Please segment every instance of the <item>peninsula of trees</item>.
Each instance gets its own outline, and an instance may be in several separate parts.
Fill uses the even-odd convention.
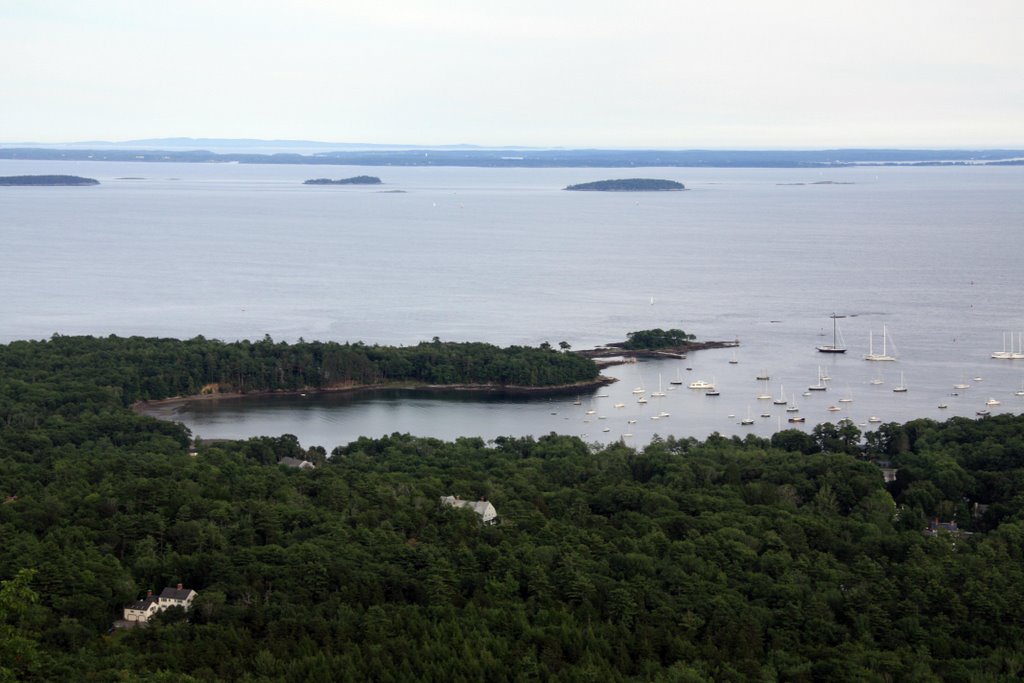
[[[575,191],[629,192],[666,191],[677,191],[685,189],[684,185],[675,181],[660,179],[651,179],[633,178],[631,179],[623,179],[605,180],[566,186],[564,190]]]
[[[256,342],[245,341],[228,343],[199,337],[187,340],[134,337],[53,336],[49,341],[19,341],[0,348],[0,376],[55,382],[59,385],[98,387],[116,394],[125,407],[137,401],[221,393],[278,392],[407,385],[554,390],[589,383],[602,383],[596,363],[586,357],[546,348],[515,346],[503,348],[484,343],[444,342],[438,339],[406,347],[327,342],[275,342],[268,337]]]
[[[656,438],[644,447],[588,445],[575,436],[440,440],[401,434],[306,450],[289,434],[195,445],[184,426],[137,415],[125,407],[129,392],[163,390],[223,374],[215,368],[226,358],[232,371],[271,382],[315,354],[313,345],[241,344],[63,337],[0,348],[0,681],[78,680],[331,682],[340,680],[565,681],[1020,681],[1024,630],[1024,418],[1016,416],[884,424],[864,435],[850,422],[777,432],[773,437]],[[155,589],[179,582],[199,593],[190,611],[167,609],[145,627],[108,632],[124,605]],[[473,512],[440,503],[448,495],[491,501],[501,523],[484,526]],[[310,459],[317,468],[302,471],[277,464],[286,457]],[[877,459],[885,459],[896,480],[885,483]],[[377,362],[367,346],[356,354]]]
[[[94,179],[70,175],[22,175],[20,176],[10,176],[0,177],[0,186],[81,186],[98,185],[100,182]]]
[[[310,185],[360,185],[381,184],[381,178],[373,176],[362,175],[353,177],[340,179],[319,178],[306,180],[303,184]]]

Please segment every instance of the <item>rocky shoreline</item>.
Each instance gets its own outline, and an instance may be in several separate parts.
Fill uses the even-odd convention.
[[[655,350],[645,349],[624,349],[625,342],[610,343],[594,349],[576,351],[577,354],[596,361],[607,359],[623,358],[628,360],[616,361],[620,363],[642,358],[653,359],[685,359],[688,353],[702,350],[720,348],[733,348],[739,346],[739,339],[730,341],[715,341],[695,342],[680,346]],[[606,360],[603,365],[617,364]]]
[[[341,393],[360,393],[380,390],[435,391],[444,391],[474,393],[499,393],[515,395],[548,396],[569,395],[599,388],[613,383],[618,380],[600,374],[595,380],[570,384],[538,387],[491,384],[451,384],[441,385],[397,382],[391,383],[351,385],[328,387],[310,387],[293,390],[265,390],[246,392],[232,392],[210,393],[187,396],[178,396],[161,399],[136,401],[131,407],[137,413],[146,414],[174,412],[178,408],[192,402],[226,399],[248,398],[274,396],[302,396],[312,394]]]

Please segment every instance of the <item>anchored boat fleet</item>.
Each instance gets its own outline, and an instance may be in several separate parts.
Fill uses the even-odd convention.
[[[754,378],[763,388],[753,396],[757,401],[771,401],[771,405],[784,407],[786,422],[794,424],[806,423],[807,418],[800,413],[795,394],[787,398],[783,386],[779,386],[778,396],[774,396],[768,392],[769,372],[763,368]],[[898,357],[887,327],[883,324],[880,336],[880,350],[875,350],[875,331],[869,331],[868,350],[862,359],[873,362],[896,362]],[[1012,334],[1004,334],[1002,351],[993,351],[990,358],[1004,360],[1024,360],[1024,334],[1019,333],[1015,341]],[[686,383],[678,369],[675,378],[669,382],[669,389],[673,390],[684,386],[710,397],[720,396],[716,380],[696,379]],[[834,313],[830,316],[833,323],[832,343],[815,346],[818,352],[830,354],[845,354],[847,348],[837,322],[847,316]],[[805,397],[828,392],[830,378],[819,364],[816,383],[809,385],[803,393]],[[830,413],[848,411],[855,400],[848,384],[845,393],[834,403],[823,409]],[[990,414],[990,408],[1001,405],[1001,401],[991,396],[974,412],[983,417]],[[636,403],[642,405],[648,403],[648,393],[641,381],[640,386],[632,390]],[[906,394],[910,391],[901,370],[899,382],[890,390],[896,394]],[[948,395],[955,396],[975,385],[969,384],[966,378],[951,385],[955,391]],[[662,399],[667,396],[660,374],[657,391],[649,392],[650,399]],[[757,423],[748,404],[746,416],[738,421],[741,426],[751,427]],[[871,415],[859,423],[863,426],[880,423],[883,419],[875,415]],[[633,437],[631,426],[636,424],[636,419],[629,419],[621,437]],[[652,421],[671,417],[669,412],[661,410],[649,416]],[[875,386],[886,384],[879,373],[869,383]],[[727,363],[734,365],[739,363],[735,350]],[[760,412],[761,419],[773,417],[769,411]],[[1013,394],[1024,398],[1024,380],[1021,389]],[[936,408],[947,409],[950,405],[940,401]],[[618,402],[613,407],[624,408],[626,403]],[[975,384],[982,381],[982,377],[974,377]],[[587,413],[588,417],[595,413],[592,407]],[[854,422],[849,417],[839,421]],[[783,417],[778,415],[779,429]],[[729,414],[729,418],[735,418],[735,414]],[[603,432],[612,431],[606,427]]]

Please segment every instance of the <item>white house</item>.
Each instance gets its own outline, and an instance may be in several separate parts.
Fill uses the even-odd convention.
[[[303,469],[315,469],[315,464],[307,460],[299,459],[286,456],[278,460],[278,464],[284,465],[292,468]]]
[[[187,610],[191,607],[192,603],[197,595],[195,590],[184,588],[180,582],[175,588],[167,587],[160,594],[159,599],[161,610],[171,607],[181,607]]]
[[[442,496],[441,503],[448,506],[462,508],[466,508],[471,510],[481,517],[481,521],[485,524],[495,524],[497,521],[497,513],[495,508],[490,502],[485,500],[475,501],[462,500],[455,496]]]
[[[154,615],[160,611],[159,602],[159,598],[152,595],[152,591],[149,591],[146,598],[132,603],[124,607],[123,614],[124,621],[129,622],[147,622]]]
[[[144,599],[128,604],[123,611],[123,621],[128,622],[145,623],[155,615],[171,607],[181,607],[186,610],[190,608],[197,594],[195,590],[184,588],[180,582],[176,587],[166,587],[159,596],[154,596],[152,591],[148,591],[147,595]]]

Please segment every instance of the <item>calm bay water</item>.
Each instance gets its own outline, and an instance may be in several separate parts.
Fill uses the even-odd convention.
[[[703,338],[741,340],[734,365],[731,350],[703,351],[686,360],[618,366],[607,372],[623,380],[580,402],[401,394],[338,395],[214,401],[189,406],[175,414],[202,437],[290,433],[329,448],[356,438],[399,431],[434,436],[570,433],[603,442],[631,433],[638,444],[654,434],[703,437],[712,432],[766,435],[787,424],[781,407],[754,398],[765,389],[754,377],[765,370],[772,376],[767,392],[795,399],[808,423],[849,417],[860,424],[873,414],[886,421],[974,414],[990,396],[1002,402],[991,411],[1021,411],[1024,362],[991,360],[1006,333],[1024,330],[1020,239],[1024,220],[1024,168],[674,169],[468,169],[28,162],[0,161],[0,174],[69,173],[97,178],[103,185],[84,188],[3,188],[0,194],[0,236],[2,243],[0,341],[74,334],[238,338],[313,339],[409,344],[432,338],[514,344],[567,341],[577,349],[623,338],[628,330],[678,326]],[[647,194],[561,192],[566,184],[629,176],[671,178],[687,184],[687,192]],[[866,363],[869,330],[878,338],[885,323],[896,344],[898,363]],[[300,185],[306,177],[380,175],[379,187],[317,187]],[[826,357],[813,347],[831,339],[831,312],[849,315],[839,323],[850,352]],[[723,395],[712,399],[685,388],[668,391],[668,380],[716,379]],[[667,396],[639,406],[629,390],[642,383],[650,393],[661,374]],[[820,365],[833,378],[830,392],[802,397]],[[894,395],[901,371],[910,391]],[[738,425],[749,409],[756,421],[752,428]],[[948,395],[966,378],[971,388]],[[887,384],[869,384],[880,371]]]

